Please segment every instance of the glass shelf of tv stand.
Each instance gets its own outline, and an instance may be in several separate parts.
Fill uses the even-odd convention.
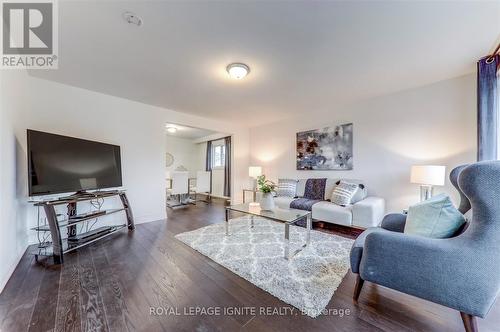
[[[79,202],[92,200],[98,198],[105,198],[115,196],[119,196],[127,191],[125,190],[110,190],[108,191],[90,191],[85,194],[87,195],[79,196],[65,196],[57,198],[51,197],[53,198],[39,199],[32,199],[28,200],[28,203],[32,203],[36,206],[53,205],[62,205]]]
[[[121,208],[117,209],[113,209],[103,210],[101,211],[105,211],[105,213],[97,215],[89,216],[84,218],[74,219],[65,219],[58,221],[59,227],[65,227],[74,225],[90,220],[116,213],[123,211],[125,211],[125,208]],[[45,232],[50,231],[49,225],[48,224],[44,224],[30,229],[41,232]]]
[[[126,223],[119,225],[111,226],[111,231],[107,233],[88,241],[79,244],[70,242],[66,239],[62,239],[63,254],[65,254],[82,247],[107,237],[127,227]],[[36,256],[53,256],[54,253],[52,244],[50,242],[43,246],[35,245],[31,252],[33,254]]]

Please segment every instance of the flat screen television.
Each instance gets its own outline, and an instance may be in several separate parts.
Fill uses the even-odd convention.
[[[120,146],[81,139],[27,129],[28,166],[29,196],[75,192],[116,187],[122,186],[122,180]]]

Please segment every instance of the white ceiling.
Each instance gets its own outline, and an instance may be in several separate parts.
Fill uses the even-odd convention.
[[[172,126],[178,129],[175,133],[171,133],[166,130],[165,131],[167,136],[169,136],[193,140],[202,138],[211,135],[216,134],[216,132],[211,130],[205,129],[186,126],[175,124],[168,123],[166,126]]]
[[[241,1],[64,1],[59,1],[59,71],[32,71],[32,75],[183,112],[232,121],[252,126],[318,110],[334,110],[344,103],[415,87],[473,72],[476,60],[491,51],[500,34],[500,1],[455,2],[411,1],[388,2],[372,1],[327,2]],[[226,76],[225,67],[232,62],[244,62],[251,67],[251,74],[242,81],[232,81]],[[121,16],[124,11],[132,11],[143,18],[143,25],[139,27],[125,23]]]

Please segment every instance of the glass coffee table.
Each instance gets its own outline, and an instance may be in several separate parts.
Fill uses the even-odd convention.
[[[285,243],[284,258],[289,259],[293,257],[310,243],[310,236],[312,225],[312,215],[310,211],[307,211],[295,209],[286,209],[276,208],[272,210],[261,210],[260,206],[249,203],[227,206],[225,212],[225,228],[226,236],[230,236],[229,229],[229,215],[231,211],[234,211],[250,215],[250,227],[253,227],[254,216],[260,217],[278,222],[284,223],[285,228],[284,231]],[[307,228],[306,243],[302,245],[300,249],[298,249],[290,255],[289,243],[290,225],[294,225],[296,222],[305,217],[307,220]]]

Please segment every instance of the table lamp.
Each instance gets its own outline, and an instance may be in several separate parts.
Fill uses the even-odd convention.
[[[430,199],[433,195],[433,186],[440,186],[444,185],[445,179],[445,166],[425,165],[420,165],[418,166],[412,166],[411,171],[411,183],[420,184],[420,200],[423,201]]]
[[[250,166],[249,169],[249,177],[253,178],[253,190],[256,190],[257,188],[257,178],[262,175],[262,167],[258,166]]]

